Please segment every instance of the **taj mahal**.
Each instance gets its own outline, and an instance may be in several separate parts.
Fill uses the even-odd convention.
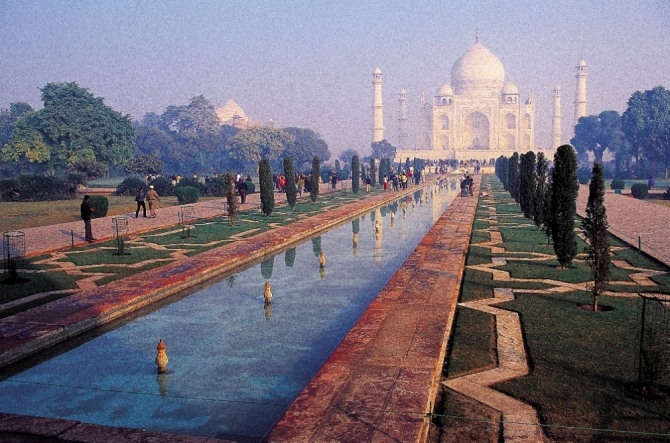
[[[421,158],[429,160],[490,161],[502,155],[509,157],[515,152],[544,151],[548,159],[552,157],[561,140],[560,86],[556,86],[553,92],[554,108],[552,138],[552,146],[541,148],[536,147],[535,132],[535,101],[534,92],[522,96],[516,85],[506,78],[504,66],[498,57],[477,40],[456,62],[451,69],[451,82],[441,85],[431,100],[421,99],[419,122],[420,134],[418,146],[410,146],[408,139],[407,99],[405,90],[401,90],[399,97],[398,143],[395,161],[403,161],[407,158]],[[373,74],[373,117],[372,142],[384,140],[382,92],[382,72],[378,67]],[[586,115],[586,64],[583,59],[578,63],[577,86],[575,105],[575,124],[579,117]]]

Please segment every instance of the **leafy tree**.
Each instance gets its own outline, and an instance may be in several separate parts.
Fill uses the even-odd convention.
[[[519,204],[519,153],[514,152],[508,163],[508,184],[510,196]]]
[[[231,158],[237,159],[247,164],[259,163],[261,159],[265,159],[269,162],[276,161],[288,145],[294,141],[294,137],[282,130],[268,127],[253,127],[242,131],[229,139],[227,148]]]
[[[91,158],[84,159],[78,160],[69,164],[66,171],[71,174],[82,174],[86,180],[95,180],[95,179],[108,176],[109,171],[106,165]]]
[[[163,128],[167,127],[171,132],[216,133],[220,131],[218,118],[214,106],[202,95],[191,98],[189,105],[179,106],[169,106],[161,117]]]
[[[274,211],[274,184],[272,178],[272,173],[269,160],[265,158],[259,161],[259,182],[260,188],[261,208],[263,213],[268,216]]]
[[[346,163],[350,162],[353,157],[354,156],[358,156],[358,152],[355,149],[351,148],[347,148],[340,154],[339,159],[346,164]],[[352,168],[353,170],[353,165]]]
[[[660,86],[643,92],[636,91],[628,101],[628,106],[622,117],[622,128],[631,147],[633,155],[639,163],[640,153],[650,161],[660,164],[664,167],[664,176],[668,179],[668,168],[670,164],[670,91]]]
[[[548,163],[543,153],[539,152],[537,155],[535,175],[536,183],[534,199],[534,206],[535,210],[533,214],[533,219],[535,226],[539,228],[545,225],[546,216],[545,215],[545,198],[548,192]]]
[[[311,185],[310,194],[310,198],[312,202],[316,202],[319,194],[319,189],[321,180],[320,175],[320,162],[318,156],[314,156],[312,161],[311,180],[310,178]]]
[[[318,156],[322,162],[329,160],[331,156],[327,143],[323,140],[319,134],[309,129],[292,127],[282,129],[288,134],[292,136],[292,140],[286,144],[282,155],[292,157],[295,165],[302,165],[310,161],[314,156]]]
[[[528,219],[533,219],[535,211],[535,197],[537,185],[536,170],[536,158],[534,152],[530,151],[520,156],[520,175],[519,198],[520,207],[524,213],[524,217]]]
[[[576,203],[579,187],[577,176],[577,160],[574,148],[569,145],[563,145],[558,148],[554,157],[554,168],[552,176],[551,213],[551,231],[554,249],[561,268],[564,269],[570,264],[577,253],[577,244],[574,229],[574,219],[576,215]]]
[[[378,159],[387,158],[391,159],[395,158],[397,151],[398,150],[385,139],[377,142],[373,142],[371,145],[372,151],[372,157]]]
[[[143,176],[152,175],[159,175],[163,173],[163,165],[160,161],[157,155],[153,155],[140,154],[138,157],[131,159],[126,163],[125,170],[129,173],[135,173]]]
[[[357,154],[354,154],[351,159],[352,175],[352,191],[355,195],[359,192],[360,186],[360,180],[361,176],[360,173],[359,158]]]
[[[0,109],[0,148],[2,148],[5,144],[10,142],[14,124],[18,119],[24,115],[34,111],[32,107],[28,104],[23,102],[16,102],[14,103],[10,103],[9,109]]]
[[[377,170],[374,157],[373,156],[370,160],[370,164],[369,171],[371,181],[371,185],[374,186],[376,185],[376,174]]]
[[[47,164],[51,159],[51,149],[47,144],[41,132],[33,127],[31,123],[28,123],[28,118],[32,119],[32,117],[25,118],[25,117],[16,122],[12,135],[10,143],[6,144],[2,147],[2,154],[3,162],[10,162],[16,164],[15,169],[19,172],[26,172],[29,164]]]
[[[295,174],[294,170],[293,161],[291,157],[285,157],[283,162],[284,164],[284,173],[286,180],[286,187],[285,189],[287,202],[290,207],[293,208],[295,207],[297,199],[297,191]]]
[[[587,242],[587,262],[591,269],[594,282],[592,290],[593,298],[593,311],[597,313],[599,296],[606,288],[609,281],[610,269],[610,247],[608,230],[609,226],[604,201],[605,192],[602,167],[600,163],[596,162],[593,167],[591,180],[589,186],[589,196],[586,211],[586,216],[582,221],[582,225]]]
[[[607,149],[611,152],[618,152],[625,143],[625,136],[621,129],[621,116],[615,111],[603,111],[598,116],[592,115],[579,118],[577,125],[575,127],[575,136],[570,140],[579,155],[586,157],[587,152],[593,152],[596,161],[602,163],[603,155]]]

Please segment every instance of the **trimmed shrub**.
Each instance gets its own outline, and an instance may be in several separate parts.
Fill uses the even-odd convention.
[[[352,174],[352,191],[355,195],[359,192],[360,182],[360,164],[358,155],[354,155],[351,160]]]
[[[196,203],[200,196],[200,191],[198,188],[190,186],[177,186],[175,191],[179,204],[187,204]]]
[[[109,206],[109,201],[106,196],[98,195],[92,195],[90,201],[91,206],[95,212],[94,217],[98,218],[106,216],[108,212]]]
[[[644,199],[647,197],[648,193],[648,187],[646,184],[640,183],[634,183],[631,187],[631,194],[632,194],[634,198],[640,199]]]
[[[580,184],[589,184],[590,180],[591,180],[592,172],[588,167],[583,167],[578,170],[577,176],[578,174],[578,180]]]
[[[610,186],[612,190],[621,189],[625,189],[625,181],[622,179],[613,179],[611,182]]]
[[[267,159],[262,159],[259,163],[259,172],[261,207],[262,212],[268,217],[274,210],[274,184],[272,178],[272,172],[270,164]]]
[[[320,161],[318,157],[314,156],[312,161],[311,180],[310,198],[312,202],[316,202],[319,194],[319,189],[320,167]]]
[[[116,188],[116,194],[120,196],[127,196],[134,195],[140,187],[144,188],[146,192],[148,187],[143,179],[137,176],[132,176],[123,180]]]
[[[201,192],[199,193],[204,194],[205,188],[206,188],[204,184],[205,183],[200,182],[199,179],[191,177],[185,177],[180,180],[180,181],[178,185],[176,186],[177,188],[182,187],[192,187],[196,188]]]
[[[9,178],[11,179],[4,179],[0,180],[0,198],[4,201],[16,201],[20,199],[19,184],[17,180]]]

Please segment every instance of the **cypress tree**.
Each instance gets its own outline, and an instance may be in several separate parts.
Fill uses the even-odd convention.
[[[274,184],[272,178],[272,173],[269,161],[266,159],[262,159],[259,163],[259,178],[261,205],[262,212],[266,215],[270,215],[274,209]]]
[[[586,210],[586,217],[581,221],[585,236],[588,244],[586,248],[587,258],[586,260],[591,269],[594,282],[592,291],[593,299],[593,311],[598,312],[598,299],[600,295],[606,288],[609,281],[610,271],[610,248],[608,232],[609,227],[604,200],[605,193],[602,164],[595,162],[592,171],[592,177],[589,186],[589,195]]]
[[[314,156],[312,163],[311,181],[310,198],[312,202],[316,202],[319,194],[319,189],[321,180],[320,173],[320,162],[318,157]]]
[[[577,173],[577,160],[574,148],[570,145],[563,145],[558,148],[554,157],[554,168],[552,176],[551,209],[551,231],[554,249],[560,265],[563,270],[570,264],[577,253],[577,244],[574,229],[576,210],[576,200],[579,188]]]
[[[528,219],[533,219],[535,212],[535,196],[537,184],[536,173],[536,160],[534,152],[530,151],[521,156],[520,175],[519,200],[521,208],[524,213],[524,217]]]
[[[297,189],[293,161],[291,157],[285,157],[283,163],[284,168],[284,172],[286,179],[286,188],[285,190],[287,202],[290,207],[293,208],[295,207],[297,199]]]
[[[359,192],[360,186],[360,168],[359,159],[358,155],[354,155],[351,160],[352,178],[352,191],[355,195]]]
[[[227,204],[227,212],[229,220],[231,226],[233,226],[235,222],[239,207],[237,199],[239,198],[236,194],[235,183],[233,174],[229,172],[225,174],[224,182],[225,184],[225,192]]]
[[[537,228],[539,228],[545,224],[545,214],[546,210],[545,205],[545,195],[547,194],[548,184],[548,163],[543,153],[539,152],[537,156],[535,176],[536,176],[536,184],[534,200],[535,211],[533,215],[533,220]]]
[[[376,184],[376,174],[377,170],[374,157],[373,159],[372,157],[370,160],[370,166],[369,170],[371,181],[371,185],[374,187]]]
[[[510,159],[508,165],[508,183],[510,196],[519,204],[519,154],[515,152]]]

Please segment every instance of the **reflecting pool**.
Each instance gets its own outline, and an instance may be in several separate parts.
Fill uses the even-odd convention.
[[[456,186],[430,186],[390,205],[385,205],[224,280],[195,289],[193,293],[117,327],[0,382],[0,412],[62,418],[105,425],[260,442],[345,336],[366,308],[445,210],[456,195]],[[157,374],[155,360],[157,344],[161,338],[166,343],[169,361],[167,374]],[[272,302],[264,302],[264,282],[271,284]],[[325,268],[319,265],[321,252],[325,255]]]

